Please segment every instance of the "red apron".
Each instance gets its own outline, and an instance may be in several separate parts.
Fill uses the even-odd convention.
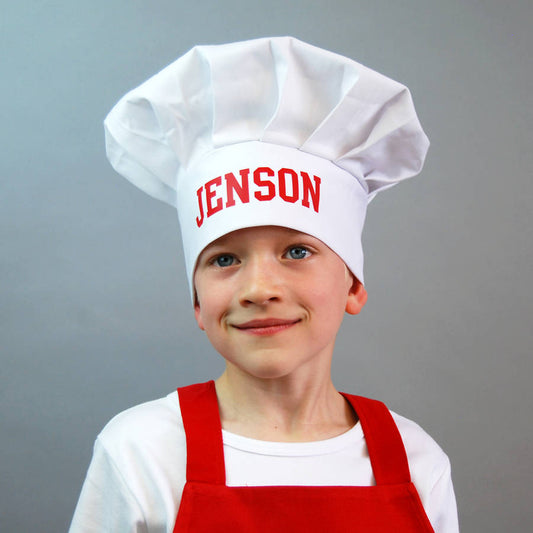
[[[433,529],[426,515],[416,490],[411,481],[405,450],[398,430],[387,408],[380,402],[356,396],[344,394],[356,412],[361,422],[376,482],[376,486],[261,486],[229,487],[225,485],[225,467],[220,419],[214,381],[178,389],[187,445],[187,477],[175,526],[174,533],[211,533],[216,532],[245,533],[306,533],[313,532],[346,533],[350,532],[393,533],[411,532],[432,533]]]

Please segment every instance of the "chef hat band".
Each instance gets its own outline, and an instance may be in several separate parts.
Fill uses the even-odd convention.
[[[325,243],[339,255],[358,279],[363,280],[363,256],[360,237],[367,207],[367,192],[352,175],[329,161],[292,148],[255,141],[251,141],[220,148],[210,153],[187,172],[187,179],[179,180],[177,193],[178,211],[186,261],[188,278],[192,279],[196,260],[205,246],[227,233],[246,227],[270,225],[283,226],[313,235]],[[346,231],[338,231],[338,227],[347,228],[354,238],[346,238]]]
[[[418,173],[422,167],[429,143],[419,123],[409,92],[406,87],[352,60],[288,37],[274,37],[221,45],[196,47],[122,98],[105,119],[107,155],[114,168],[137,186],[152,196],[175,206],[178,210],[188,277],[192,293],[195,264],[201,251],[220,236],[241,228],[269,225],[285,226],[317,237],[339,255],[358,279],[363,282],[363,257],[361,238],[367,205],[376,193]]]

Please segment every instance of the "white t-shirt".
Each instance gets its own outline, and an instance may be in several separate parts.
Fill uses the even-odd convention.
[[[163,398],[136,406],[119,414],[108,423],[96,440],[93,456],[71,525],[70,533],[136,532],[151,533],[172,533],[186,479],[186,444],[177,391]],[[375,483],[361,426],[358,422],[351,430],[337,437],[315,442],[271,442],[259,441],[223,431],[224,454],[227,486],[288,485],[338,485],[369,486]],[[436,533],[458,533],[457,511],[448,458],[434,440],[415,423],[392,412],[407,452],[411,475],[429,519]]]

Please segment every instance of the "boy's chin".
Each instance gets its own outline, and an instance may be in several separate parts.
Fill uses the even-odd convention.
[[[302,369],[303,364],[288,364],[287,359],[283,357],[278,358],[268,357],[264,357],[264,359],[252,363],[244,364],[241,362],[231,362],[226,359],[226,372],[233,377],[244,381],[248,380],[253,381],[262,380],[266,381],[279,380],[286,380],[299,375]]]

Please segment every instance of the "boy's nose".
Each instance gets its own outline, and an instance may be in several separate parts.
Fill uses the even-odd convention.
[[[242,305],[248,305],[252,304],[259,305],[263,305],[280,299],[282,292],[282,280],[275,266],[258,262],[247,265],[246,272],[244,272],[240,294],[240,301]]]

